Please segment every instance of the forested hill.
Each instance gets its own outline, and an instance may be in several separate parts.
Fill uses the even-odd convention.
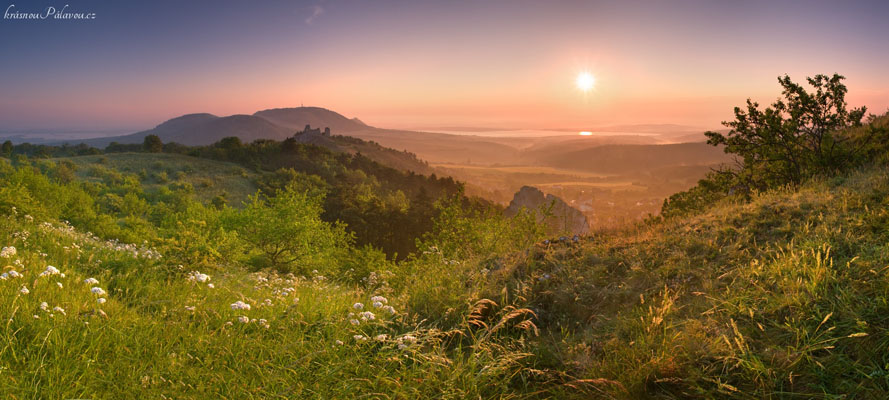
[[[484,200],[464,198],[462,184],[449,177],[440,177],[390,167],[354,149],[378,149],[373,154],[383,156],[396,153],[392,160],[408,160],[419,169],[425,165],[410,154],[384,148],[374,143],[346,137],[323,137],[342,147],[339,151],[289,138],[283,141],[262,140],[246,143],[235,137],[230,137],[208,146],[189,147],[174,143],[155,143],[157,148],[148,148],[146,144],[113,144],[102,150],[87,146],[9,145],[7,155],[14,158],[28,156],[38,159],[53,157],[73,169],[82,168],[95,171],[112,167],[110,173],[131,173],[151,190],[180,187],[184,184],[197,189],[204,199],[217,205],[228,204],[237,208],[249,193],[242,193],[247,188],[258,188],[268,197],[292,185],[323,198],[323,220],[330,222],[342,222],[354,236],[356,245],[370,245],[382,250],[390,257],[404,257],[416,250],[416,240],[431,229],[436,215],[435,202],[444,198],[460,198],[481,208],[493,206]],[[216,174],[197,158],[241,165],[249,182],[239,183],[235,193],[231,193],[227,184],[212,182],[226,179],[232,168],[221,164]],[[203,171],[198,180],[194,175],[197,170]],[[160,155],[180,155],[173,159]],[[86,161],[79,156],[94,156]],[[115,164],[124,169],[114,170]]]
[[[379,163],[360,153],[335,152],[323,147],[288,140],[282,142],[267,140],[244,144],[235,138],[229,138],[213,145],[189,149],[188,154],[199,157],[238,163],[254,169],[267,172],[260,181],[260,186],[268,195],[295,182],[326,194],[323,214],[325,221],[343,221],[356,236],[357,244],[370,244],[382,248],[390,255],[406,256],[416,249],[414,240],[432,228],[432,220],[436,213],[433,206],[436,200],[452,196],[463,196],[462,184],[449,177],[428,176],[399,170]],[[480,207],[488,207],[490,203],[475,198]]]
[[[317,107],[299,107],[266,110],[260,111],[252,115],[234,115],[222,117],[207,113],[189,114],[170,119],[151,129],[126,135],[46,144],[62,146],[76,146],[81,143],[98,148],[111,147],[112,151],[134,148],[128,146],[142,144],[146,137],[155,136],[170,147],[193,146],[207,146],[229,137],[235,137],[246,143],[258,140],[274,140],[281,141],[294,138],[301,142],[318,145],[335,152],[360,153],[373,160],[396,169],[428,175],[432,170],[426,162],[409,152],[384,147],[377,143],[343,135],[358,130],[375,130],[356,119],[349,119],[333,111]],[[323,129],[328,129],[329,134],[321,135]],[[307,126],[314,128],[305,132]],[[39,150],[40,145],[35,146]]]

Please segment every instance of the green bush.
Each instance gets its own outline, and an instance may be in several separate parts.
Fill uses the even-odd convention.
[[[797,185],[814,176],[825,176],[848,170],[886,157],[889,134],[886,121],[889,117],[870,117],[866,126],[861,123],[866,111],[865,107],[848,109],[845,97],[848,88],[842,84],[843,76],[836,74],[832,76],[817,75],[806,80],[814,90],[811,94],[803,86],[793,82],[789,76],[779,77],[783,98],[775,101],[770,107],[760,110],[759,104],[748,99],[745,110],[740,107],[734,108],[735,120],[722,123],[731,130],[725,134],[712,131],[706,132],[709,144],[723,147],[725,153],[736,155],[737,167],[723,168],[710,174],[691,190],[675,194],[665,201],[660,214],[666,217],[681,215],[699,211],[721,198],[734,195],[748,197],[750,193],[790,185]]]
[[[337,262],[351,245],[352,239],[342,224],[331,224],[321,220],[323,197],[311,196],[306,192],[289,185],[286,189],[277,191],[274,196],[267,196],[258,192],[250,197],[242,210],[229,209],[222,218],[227,229],[233,231],[271,266],[284,272],[295,272],[306,275],[311,271],[318,270],[324,273],[332,272]]]

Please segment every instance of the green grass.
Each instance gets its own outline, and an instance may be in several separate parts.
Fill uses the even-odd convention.
[[[101,172],[96,170],[104,168],[137,175],[144,188],[150,190],[172,183],[186,183],[191,185],[197,198],[205,203],[216,196],[224,193],[229,204],[233,206],[239,205],[258,189],[255,183],[258,176],[256,172],[250,171],[236,164],[177,154],[161,153],[109,153],[101,155],[70,157],[64,159],[72,162],[78,167],[76,173],[79,178],[89,180],[97,180]]]
[[[15,246],[17,255],[0,259],[2,269],[23,274],[0,283],[0,396],[11,398],[457,398],[886,398],[889,394],[889,169],[875,168],[756,195],[749,203],[717,203],[701,215],[637,225],[620,232],[600,233],[579,241],[541,243],[519,251],[493,251],[457,259],[432,250],[378,272],[358,285],[333,277],[282,275],[267,271],[253,272],[234,264],[203,268],[210,282],[189,281],[190,266],[179,267],[139,246],[123,248],[57,222],[33,220],[19,212],[0,217],[0,247]],[[375,313],[376,319],[353,325],[356,301]],[[106,292],[107,303],[99,304],[84,279],[93,277]],[[383,295],[397,312],[393,315],[371,305],[371,296]],[[122,169],[140,165],[122,154],[105,160]],[[173,158],[163,168],[179,168],[192,160]],[[66,274],[40,277],[49,264]],[[251,305],[251,310],[231,310],[237,300]]]
[[[455,333],[430,329],[404,311],[400,298],[390,295],[388,303],[396,309],[394,315],[372,305],[371,295],[391,292],[384,284],[372,292],[339,284],[321,276],[306,279],[266,272],[249,273],[234,267],[226,271],[208,271],[213,287],[188,279],[189,270],[124,251],[64,225],[44,225],[18,214],[0,220],[0,230],[16,235],[4,245],[15,245],[18,254],[3,260],[24,277],[0,280],[0,296],[9,300],[0,305],[4,321],[0,335],[0,393],[15,398],[119,398],[123,397],[228,398],[408,398],[429,397],[450,398],[489,397],[506,389],[502,375],[511,365],[494,368],[499,350],[479,341],[477,348],[450,353],[442,343]],[[376,317],[353,326],[351,319],[360,319],[352,304],[362,302]],[[107,291],[105,304],[96,303],[99,296],[89,291],[94,285]],[[55,265],[64,275],[39,276],[47,265]],[[231,305],[238,300],[251,305],[251,310],[232,310]],[[416,343],[399,339],[409,334],[417,338]],[[99,280],[97,285],[83,283],[89,276]],[[239,322],[241,315],[250,319],[250,323]],[[46,301],[49,311],[39,308]],[[57,305],[65,311],[52,311]]]
[[[589,379],[597,394],[627,398],[647,397],[840,398],[848,395],[865,398],[889,397],[889,231],[889,172],[879,169],[809,183],[799,190],[787,189],[757,195],[749,204],[719,204],[695,217],[636,227],[619,235],[594,237],[590,242],[573,248],[541,249],[528,262],[514,266],[528,284],[528,306],[551,318],[544,328],[571,327],[556,347],[574,374]],[[542,273],[548,273],[553,279],[533,283]]]

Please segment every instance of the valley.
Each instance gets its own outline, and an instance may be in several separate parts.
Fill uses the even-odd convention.
[[[362,155],[398,170],[449,177],[464,183],[467,194],[485,199],[505,207],[522,186],[532,186],[563,199],[586,216],[594,229],[611,229],[658,214],[664,199],[673,193],[690,188],[710,171],[732,161],[719,149],[702,143],[703,133],[694,134],[686,127],[668,125],[603,127],[604,131],[586,136],[568,135],[556,130],[548,136],[521,135],[521,131],[500,131],[494,136],[480,136],[492,131],[456,134],[394,130],[372,127],[355,118],[348,118],[334,111],[318,107],[298,107],[265,110],[249,115],[219,117],[209,114],[191,114],[169,120],[152,129],[128,135],[81,141],[91,146],[118,146],[120,150],[135,149],[147,135],[156,135],[169,146],[184,145],[207,145],[226,137],[236,137],[247,143],[257,140],[281,140],[293,136],[299,142],[320,146],[333,151]],[[679,143],[675,140],[695,140],[699,142]],[[302,134],[306,127],[317,129]],[[325,136],[321,131],[326,128],[331,132]]]

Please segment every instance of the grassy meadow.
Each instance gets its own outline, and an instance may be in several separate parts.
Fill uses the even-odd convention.
[[[303,274],[253,266],[230,236],[190,224],[171,231],[145,217],[116,215],[103,237],[89,232],[105,218],[65,222],[83,190],[92,190],[89,173],[62,184],[58,169],[66,160],[32,163],[3,161],[0,191],[3,278],[0,283],[3,322],[0,351],[0,393],[7,398],[445,398],[690,398],[734,397],[881,398],[889,392],[887,238],[889,170],[874,167],[757,194],[748,202],[726,199],[699,214],[667,220],[655,219],[617,233],[595,235],[579,240],[546,240],[531,220],[511,220],[469,213],[456,204],[444,205],[435,230],[423,239],[420,252],[401,262],[366,259],[362,273],[332,267]],[[170,206],[144,190],[161,182],[110,181],[107,191],[129,191],[153,207]],[[135,171],[119,173],[136,178],[142,169],[109,160],[96,164]],[[193,240],[203,237],[208,243],[185,252],[175,238]],[[124,231],[131,240],[141,234],[151,240],[119,242],[107,234]],[[190,207],[203,207],[199,195],[189,193]],[[195,214],[216,225],[209,208]],[[73,158],[79,170],[91,168],[84,158]],[[194,257],[199,252],[222,253],[216,257]],[[235,174],[222,166],[206,170]]]

